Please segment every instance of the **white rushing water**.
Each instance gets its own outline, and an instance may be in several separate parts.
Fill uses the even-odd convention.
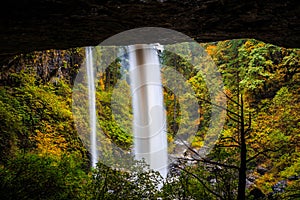
[[[129,68],[130,84],[132,96],[133,117],[134,119],[133,125],[134,143],[134,155],[137,160],[145,159],[145,161],[150,167],[152,169],[159,172],[163,178],[166,178],[168,170],[168,155],[167,148],[168,150],[166,130],[166,114],[164,109],[162,85],[161,79],[160,64],[158,54],[154,44],[138,44],[136,45],[132,45],[128,47],[129,61]]]
[[[166,129],[166,115],[164,107],[161,74],[161,68],[156,45],[152,44],[140,44],[128,46],[129,68],[130,85],[132,96],[133,117],[134,153],[136,159],[140,160],[144,159],[151,169],[159,172],[163,178],[166,178],[168,171],[168,149]],[[89,109],[90,141],[90,147],[92,167],[96,167],[98,161],[97,148],[96,121],[97,123],[96,112],[95,81],[94,78],[93,53],[92,47],[86,47],[86,64],[88,91]]]
[[[95,87],[93,63],[93,54],[92,47],[87,47],[85,48],[86,56],[86,64],[87,78],[88,90],[89,110],[89,116],[90,136],[90,143],[91,161],[92,167],[94,167],[95,168],[98,161],[97,149],[96,122],[96,104]]]

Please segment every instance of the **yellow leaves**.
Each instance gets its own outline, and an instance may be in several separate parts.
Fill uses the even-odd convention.
[[[263,47],[265,46],[265,43],[259,42],[261,43],[258,43],[256,48]]]
[[[262,48],[266,48],[266,44],[263,42],[261,42],[257,43],[252,40],[247,40],[244,45],[246,51],[249,53],[253,50],[259,49]]]
[[[271,192],[272,192],[272,187],[275,183],[279,181],[279,179],[275,177],[274,176],[272,173],[268,173],[264,174],[264,175],[260,177],[257,175],[259,178],[256,180],[255,185],[260,188],[262,189],[262,190],[265,194]]]
[[[245,42],[245,46],[248,47],[253,45],[253,43],[249,40],[248,40]]]
[[[287,178],[291,176],[297,175],[299,173],[300,165],[300,160],[298,155],[297,158],[293,159],[292,165],[285,167],[285,169],[284,170],[280,172],[280,175],[285,178]]]
[[[222,135],[223,133],[223,137],[231,137],[235,135],[236,135],[236,134],[238,130],[236,127],[233,127],[229,129],[224,129]]]
[[[45,129],[47,133],[49,133],[53,132],[51,125],[47,124],[46,125]]]
[[[204,141],[200,140],[198,141],[196,141],[192,143],[192,147],[195,148],[199,148],[203,147],[204,143]]]
[[[168,134],[167,139],[168,143],[170,143],[174,142],[174,140],[173,136],[169,135]]]
[[[30,139],[35,141],[37,145],[36,151],[37,151],[40,156],[51,155],[51,156],[60,157],[66,150],[68,145],[66,140],[63,136],[56,133],[51,132],[49,131],[54,129],[47,125],[46,133],[42,133],[40,130],[36,130],[36,135],[32,137],[30,137]]]
[[[63,131],[64,129],[64,128],[63,124],[59,124],[58,126],[58,130]]]

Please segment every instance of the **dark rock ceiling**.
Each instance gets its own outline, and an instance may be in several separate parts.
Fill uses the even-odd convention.
[[[0,11],[0,59],[5,59],[12,55],[35,50],[58,49],[96,45],[113,35],[131,29],[141,27],[161,27],[175,30],[183,33],[199,42],[206,42],[240,38],[253,38],[280,46],[287,47],[300,47],[300,22],[299,18],[300,10],[299,0],[215,0],[139,0],[65,0],[12,0],[1,3]],[[167,43],[169,38],[156,42]]]

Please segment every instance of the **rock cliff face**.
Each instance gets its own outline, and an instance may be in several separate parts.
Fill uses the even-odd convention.
[[[253,38],[284,47],[300,47],[300,22],[299,18],[300,10],[298,0],[266,0],[262,1],[254,0],[189,0],[185,1],[177,0],[97,0],[24,0],[20,1],[11,0],[0,6],[0,61],[13,55],[34,50],[57,49],[94,45],[98,44],[107,38],[123,31],[140,27],[161,27],[179,31],[200,42],[204,42],[238,38]]]

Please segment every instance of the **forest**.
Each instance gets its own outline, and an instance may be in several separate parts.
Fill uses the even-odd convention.
[[[85,49],[81,47],[62,50],[52,49],[13,56],[0,70],[0,199],[145,199],[208,199],[228,200],[259,199],[300,199],[300,62],[300,48],[285,48],[253,39],[237,39],[206,43],[199,43],[205,50],[206,57],[199,62],[199,66],[192,65],[189,58],[166,51],[159,54],[163,66],[168,66],[181,74],[194,93],[178,97],[169,87],[164,87],[163,93],[167,119],[167,130],[170,155],[175,155],[176,143],[176,135],[189,136],[191,126],[196,127],[196,134],[186,139],[191,143],[180,152],[176,152],[177,159],[170,165],[168,177],[163,181],[159,173],[152,170],[142,170],[148,166],[143,162],[134,161],[134,172],[123,171],[109,167],[99,161],[96,168],[91,168],[91,156],[84,137],[78,134],[74,118],[73,97],[73,88],[76,78],[85,60]],[[120,91],[114,91],[116,86],[129,87],[122,59],[118,58],[105,69],[100,66],[97,70],[96,102],[98,125],[106,136],[105,142],[115,144],[125,151],[130,151],[133,144],[131,123],[132,111],[126,95]],[[225,120],[220,134],[209,153],[204,157],[200,156],[199,150],[205,143],[205,136],[210,128],[211,114],[215,108],[224,114]],[[205,78],[213,75],[209,67],[204,66],[208,59],[214,62],[223,82],[222,94],[226,99],[226,106],[219,106],[211,100]],[[189,101],[190,96],[196,99],[199,107],[196,111],[197,117],[190,121],[186,114],[189,110],[181,101]],[[115,94],[118,98],[118,104],[121,109],[117,113],[113,110],[111,102]],[[190,55],[194,52],[182,44],[181,55]],[[173,77],[169,77],[164,83],[166,86]],[[79,126],[87,126],[83,120]],[[162,67],[162,71],[170,69]],[[157,186],[163,182],[162,187]]]

